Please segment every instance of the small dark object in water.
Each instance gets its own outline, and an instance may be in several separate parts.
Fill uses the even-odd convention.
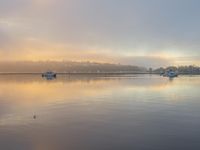
[[[34,114],[33,119],[36,119],[36,115],[35,116]]]

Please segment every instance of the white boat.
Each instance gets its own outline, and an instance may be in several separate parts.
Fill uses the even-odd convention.
[[[42,77],[51,78],[56,78],[56,76],[57,74],[51,71],[48,71],[42,74]]]
[[[168,71],[167,72],[167,77],[171,78],[178,77],[178,73],[174,71],[170,70]]]

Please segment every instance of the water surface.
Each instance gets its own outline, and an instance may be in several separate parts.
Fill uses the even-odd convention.
[[[37,75],[31,76],[13,76],[4,75],[0,77],[0,149],[11,150],[107,150],[114,150],[118,149],[135,150],[155,150],[200,149],[200,76],[181,76],[172,80],[154,75],[134,75],[105,77],[97,76],[59,76],[54,80],[46,80]]]

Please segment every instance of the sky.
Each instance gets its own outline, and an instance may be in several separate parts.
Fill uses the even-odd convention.
[[[200,0],[0,0],[0,61],[44,61],[48,60],[63,61],[87,61],[136,65],[150,67],[156,67],[172,65],[200,65],[200,8]]]

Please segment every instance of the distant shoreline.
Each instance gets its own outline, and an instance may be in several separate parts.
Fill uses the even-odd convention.
[[[113,72],[97,73],[83,73],[85,72],[79,73],[65,73],[59,72],[55,74],[60,75],[137,75],[141,74],[141,75],[145,74],[149,75],[147,74],[152,75],[160,75],[159,73],[155,73],[143,72],[126,72],[128,73],[124,72]],[[42,73],[32,73],[28,72],[28,73],[15,72],[11,72],[5,73],[7,72],[1,72],[0,75],[42,75]],[[181,75],[200,75],[200,74],[192,74],[187,73],[183,74],[178,74]]]
[[[116,73],[112,72],[102,73],[65,73],[59,72],[55,74],[60,75],[123,75],[130,74],[128,75],[133,74],[150,74],[152,73],[145,72],[141,72],[127,73]],[[42,73],[20,73],[14,72],[16,73],[0,73],[0,75],[42,75]],[[153,72],[152,74],[154,74]]]

